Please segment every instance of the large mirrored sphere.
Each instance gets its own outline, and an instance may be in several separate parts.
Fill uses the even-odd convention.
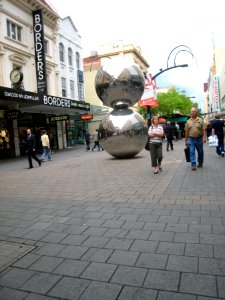
[[[117,158],[129,158],[133,157],[137,154],[143,149],[146,142],[148,129],[143,118],[139,113],[135,112],[130,109],[115,109],[104,118],[101,123],[98,130],[100,140],[100,144],[103,146],[104,150],[114,157]]]
[[[96,92],[98,96],[106,106],[115,107],[117,103],[121,103],[122,102],[127,104],[127,106],[131,106],[135,104],[141,97],[144,91],[145,82],[143,73],[139,67],[135,63],[128,59],[122,58],[113,58],[111,59],[107,59],[106,61],[96,74],[95,81],[95,86]]]

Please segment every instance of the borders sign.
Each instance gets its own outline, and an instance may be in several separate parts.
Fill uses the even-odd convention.
[[[34,38],[35,58],[36,69],[37,85],[37,89],[38,93],[48,94],[47,93],[47,87],[46,66],[45,58],[44,39],[44,31],[42,15],[42,11],[43,10],[40,9],[33,11],[33,24]]]

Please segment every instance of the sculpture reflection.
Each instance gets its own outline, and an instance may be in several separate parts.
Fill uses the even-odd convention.
[[[147,126],[144,120],[140,114],[129,109],[128,106],[133,105],[140,99],[144,91],[144,86],[145,82],[143,74],[140,68],[132,62],[132,63],[127,64],[126,60],[120,60],[113,60],[105,66],[102,66],[96,75],[95,82],[96,93],[105,105],[113,107],[115,109],[103,119],[98,130],[100,142],[109,154],[117,158],[129,158],[134,156],[142,150],[146,142],[147,130]]]

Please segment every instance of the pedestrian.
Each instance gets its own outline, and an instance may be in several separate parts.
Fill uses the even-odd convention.
[[[41,157],[41,161],[43,162],[45,161],[45,157],[46,155],[48,156],[48,160],[51,161],[52,159],[51,154],[50,141],[48,136],[46,130],[43,130],[42,132],[41,139],[43,150],[42,156]]]
[[[172,151],[174,150],[173,147],[173,140],[177,139],[176,138],[176,132],[177,130],[175,126],[170,123],[172,122],[168,121],[166,126],[164,126],[164,133],[166,137],[167,141],[167,151],[169,151],[169,147]]]
[[[54,139],[53,134],[51,134],[49,135],[50,143],[50,149],[52,155],[53,153],[54,143]]]
[[[189,146],[190,150],[190,158],[192,170],[196,170],[196,160],[195,149],[197,150],[198,156],[198,167],[202,167],[203,165],[204,154],[203,149],[203,145],[206,141],[206,126],[202,118],[198,117],[198,112],[197,108],[193,107],[191,109],[191,118],[186,122],[185,127],[185,142],[186,146]]]
[[[156,116],[154,116],[152,120],[152,124],[149,128],[148,133],[148,135],[150,139],[150,150],[151,162],[152,166],[154,169],[154,174],[158,174],[158,172],[162,170],[161,163],[163,158],[162,151],[162,144],[164,133],[163,127],[160,125],[159,124],[159,118]]]
[[[218,139],[218,146],[216,148],[216,152],[218,156],[224,157],[224,146],[225,128],[225,124],[223,119],[220,119],[220,115],[218,114],[215,115],[215,120],[212,121],[212,136],[216,135]]]
[[[176,133],[176,139],[179,140],[181,139],[180,132],[180,127],[178,123],[176,122],[175,121]]]
[[[1,137],[2,141],[2,155],[4,159],[9,157],[8,149],[9,145],[5,138],[6,137]]]
[[[86,151],[90,150],[90,134],[88,130],[87,129],[84,135],[85,140],[86,144]]]
[[[41,166],[41,162],[39,158],[36,155],[36,150],[35,146],[36,146],[35,140],[35,136],[32,134],[30,129],[27,129],[27,134],[25,142],[26,142],[26,151],[28,158],[29,166],[28,170],[29,169],[33,168],[32,159],[32,158],[38,162],[39,166]]]
[[[98,150],[99,151],[100,151],[100,147],[98,133],[98,129],[96,129],[96,130],[93,134],[94,142],[94,146],[92,148],[92,152],[97,146]]]

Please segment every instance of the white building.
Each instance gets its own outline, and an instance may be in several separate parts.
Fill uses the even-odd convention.
[[[59,20],[59,28],[57,40],[59,56],[59,86],[58,95],[79,101],[84,101],[84,89],[83,62],[81,42],[81,37],[78,31],[70,17],[69,16],[65,18]],[[75,144],[83,141],[83,134],[87,126],[86,122],[80,120],[80,115],[78,111],[77,113],[70,117],[67,123],[67,136],[68,146],[71,146]]]
[[[84,95],[83,72],[83,63],[81,41],[81,37],[78,32],[70,17],[69,16],[65,18],[59,20],[59,26],[58,36],[57,40],[59,49],[59,63],[60,85],[61,89],[58,91],[58,95],[59,95],[80,101],[84,101]]]

